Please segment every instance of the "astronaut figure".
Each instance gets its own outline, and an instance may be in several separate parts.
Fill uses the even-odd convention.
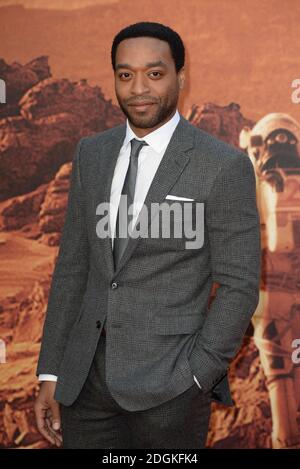
[[[263,118],[251,129],[245,126],[240,135],[240,147],[247,151],[255,169],[257,185],[257,198],[261,221],[262,237],[262,277],[259,303],[256,311],[252,318],[254,329],[254,341],[259,350],[261,362],[264,370],[270,400],[272,417],[272,448],[300,448],[300,365],[293,357],[295,339],[300,339],[300,137],[300,125],[290,116],[283,113],[270,113]]]

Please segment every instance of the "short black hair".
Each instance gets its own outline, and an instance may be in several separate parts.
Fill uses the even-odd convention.
[[[111,50],[111,60],[113,69],[115,72],[115,60],[117,47],[121,41],[131,38],[140,37],[153,37],[168,42],[174,60],[177,73],[183,67],[185,59],[185,50],[183,42],[179,34],[169,27],[157,22],[139,22],[128,26],[120,31],[114,38]]]

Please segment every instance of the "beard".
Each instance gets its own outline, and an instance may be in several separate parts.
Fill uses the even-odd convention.
[[[173,93],[163,100],[155,101],[155,103],[152,110],[150,106],[150,109],[143,115],[134,114],[134,110],[131,111],[132,107],[126,104],[121,100],[117,94],[116,95],[119,105],[121,109],[127,118],[129,122],[135,127],[145,129],[154,127],[167,120],[169,116],[173,113],[177,106],[178,100],[178,93]],[[149,99],[149,101],[154,102],[154,100],[149,97],[145,97],[144,100]]]

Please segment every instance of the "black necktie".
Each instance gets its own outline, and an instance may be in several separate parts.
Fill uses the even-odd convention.
[[[131,221],[128,213],[128,209],[131,204],[133,204],[134,198],[136,180],[138,165],[138,156],[141,149],[144,145],[149,145],[144,141],[133,138],[131,141],[131,147],[130,160],[124,183],[121,195],[121,197],[127,195],[127,207],[125,202],[123,206],[126,210],[126,215],[122,214],[120,215],[120,204],[119,204],[117,216],[113,251],[115,267],[116,268],[124,252],[127,245],[129,239],[128,230],[128,226],[130,221]],[[122,225],[123,229],[120,233],[126,232],[126,238],[119,237],[119,231]]]

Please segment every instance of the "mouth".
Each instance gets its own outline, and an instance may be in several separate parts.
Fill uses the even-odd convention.
[[[156,103],[144,102],[146,103],[131,104],[130,107],[131,107],[138,111],[143,111],[147,110]]]

